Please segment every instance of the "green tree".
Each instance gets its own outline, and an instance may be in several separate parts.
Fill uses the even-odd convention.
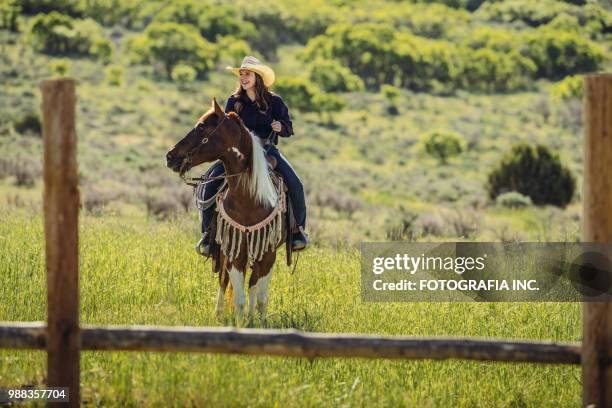
[[[101,27],[92,19],[74,19],[66,15],[54,11],[48,14],[40,14],[33,18],[30,26],[29,35],[29,40],[33,47],[40,51],[51,53],[62,53],[86,55],[94,56],[104,61],[110,60],[113,50],[112,43],[104,37]]]
[[[333,94],[317,93],[312,99],[312,105],[310,110],[315,111],[319,113],[321,119],[323,119],[323,115],[326,114],[326,120],[327,124],[334,124],[333,114],[342,110],[347,106],[344,100],[338,96]]]
[[[177,64],[172,70],[171,77],[174,82],[178,84],[179,88],[186,89],[186,86],[194,81],[197,77],[197,73],[195,69],[190,66],[182,64]]]
[[[345,92],[360,91],[364,90],[364,85],[362,80],[351,72],[348,68],[336,60],[324,59],[317,59],[310,64],[309,69],[309,76],[310,80],[317,84],[320,88],[327,92]]]
[[[21,11],[21,7],[16,0],[3,0],[0,4],[0,29],[4,29],[16,32],[19,30],[19,21],[18,19]]]
[[[130,46],[136,61],[153,63],[161,65],[163,71],[169,80],[174,66],[178,64],[184,64],[193,67],[202,78],[213,67],[217,57],[216,47],[201,37],[197,29],[190,25],[173,23],[151,23],[143,33],[132,41]]]
[[[446,164],[449,158],[456,156],[463,152],[465,149],[465,140],[461,135],[453,131],[441,130],[433,130],[423,135],[421,139],[422,144],[426,153],[439,160],[441,164]]]
[[[536,76],[554,79],[562,78],[568,75],[579,73],[596,71],[601,65],[604,60],[604,53],[600,46],[585,38],[575,33],[551,30],[543,28],[525,36],[525,49],[524,54],[536,63],[537,69]]]
[[[516,145],[504,155],[499,163],[489,174],[486,187],[490,198],[494,199],[501,194],[506,192],[515,191],[529,197],[535,205],[550,204],[564,208],[571,200],[574,194],[576,186],[575,179],[570,170],[562,164],[558,156],[542,145],[531,145],[524,142]]]
[[[73,30],[74,26],[72,18],[54,11],[48,14],[40,14],[33,18],[30,28],[30,41],[34,48],[41,51],[56,52],[69,51],[71,46],[71,42],[74,36]]]
[[[318,89],[309,82],[308,80],[300,78],[295,78],[281,77],[274,83],[274,89],[292,109],[297,109],[304,112],[310,112],[315,111],[313,102],[313,98],[319,93]]]

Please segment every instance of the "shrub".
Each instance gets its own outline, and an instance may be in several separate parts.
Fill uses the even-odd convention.
[[[396,115],[400,112],[397,107],[397,101],[400,96],[400,91],[397,87],[390,85],[385,84],[381,86],[381,93],[386,100],[388,104],[387,108],[387,112],[392,115]]]
[[[310,64],[309,71],[309,76],[310,80],[317,84],[320,88],[327,92],[343,92],[362,91],[364,87],[363,81],[355,75],[346,67],[335,60],[323,59],[317,59]]]
[[[132,41],[129,46],[136,62],[147,62],[161,65],[168,79],[171,78],[172,69],[179,64],[184,64],[193,67],[200,76],[204,76],[214,66],[217,56],[215,47],[203,38],[193,26],[174,23],[151,23],[143,33]]]
[[[106,68],[105,73],[106,80],[108,84],[115,86],[121,86],[123,83],[124,68],[120,66],[114,65]]]
[[[34,112],[28,112],[16,119],[13,124],[15,131],[21,134],[31,133],[40,136],[42,132],[42,127],[40,118],[38,114]]]
[[[442,163],[447,163],[448,158],[458,155],[465,150],[465,141],[462,135],[455,132],[444,130],[434,130],[423,135],[421,139],[424,149],[428,154],[437,159]]]
[[[247,42],[239,38],[232,36],[225,36],[217,38],[217,43],[219,51],[219,60],[226,65],[239,66],[242,60],[245,55],[253,55],[254,53]]]
[[[19,22],[18,18],[21,11],[21,8],[19,4],[16,0],[5,0],[0,3],[0,29],[9,30],[15,32],[19,31]]]
[[[533,204],[530,198],[520,193],[515,191],[503,193],[497,196],[496,201],[497,204],[508,208],[515,208],[515,209],[527,207]]]
[[[413,241],[416,237],[416,221],[419,215],[401,205],[400,206],[396,214],[391,214],[389,218],[386,220],[385,224],[386,239],[393,241]]]
[[[452,227],[454,234],[458,237],[469,238],[475,235],[480,229],[480,217],[478,213],[472,209],[455,209],[451,211],[446,211],[442,213],[445,222]]]
[[[327,115],[327,122],[331,124],[333,121],[333,113],[340,111],[345,108],[346,104],[344,100],[338,96],[333,94],[317,93],[312,99],[311,106],[309,110],[318,112],[321,117],[325,112]]]
[[[70,60],[66,58],[61,58],[63,59],[58,59],[51,62],[50,65],[50,70],[52,74],[52,75],[62,77],[66,75],[69,71],[70,70],[71,62]]]
[[[280,77],[274,84],[274,90],[281,95],[286,103],[293,109],[297,109],[304,112],[309,112],[314,111],[313,99],[319,92],[317,88],[311,84],[307,79],[297,78]]]
[[[537,77],[556,78],[562,78],[571,74],[596,71],[604,60],[604,53],[598,45],[576,33],[558,31],[546,29],[539,29],[525,36],[525,49],[524,54],[537,65]]]
[[[42,13],[47,13],[55,11],[60,11],[72,15],[78,14],[80,10],[79,4],[79,0],[19,0],[24,14],[32,15]]]
[[[562,164],[558,156],[550,151],[545,145],[532,145],[525,143],[517,144],[507,153],[503,157],[499,164],[490,172],[486,186],[490,199],[496,199],[501,193],[515,191],[529,197],[536,205],[549,204],[564,207],[571,201],[576,187],[575,180],[569,169]]]
[[[468,49],[462,57],[462,68],[461,75],[456,76],[463,88],[489,92],[503,92],[521,89],[525,87],[535,73],[537,68],[533,61],[520,55],[519,53],[513,51],[509,52],[498,52],[488,48],[474,50]]]
[[[111,57],[113,48],[112,43],[103,36],[102,29],[94,20],[90,19],[81,20],[72,18],[66,15],[54,11],[48,14],[40,14],[33,18],[30,28],[29,35],[30,42],[34,48],[40,51],[51,53],[64,53],[86,55],[94,56],[104,61],[108,61]]]
[[[180,64],[175,66],[172,70],[171,75],[172,80],[179,85],[180,88],[184,88],[187,84],[191,83],[196,79],[197,73],[195,69],[188,65]]]
[[[575,75],[573,76],[567,76],[561,81],[552,86],[550,93],[552,100],[556,102],[564,101],[570,99],[581,99],[583,96],[583,77],[580,75]]]

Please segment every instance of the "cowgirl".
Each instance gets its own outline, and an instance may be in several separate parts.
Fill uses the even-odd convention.
[[[304,189],[301,181],[290,164],[277,148],[278,136],[289,137],[294,134],[288,109],[281,97],[269,91],[269,87],[273,84],[275,77],[274,71],[254,57],[246,56],[239,68],[226,67],[240,78],[239,86],[233,94],[229,96],[225,109],[226,113],[235,112],[239,115],[245,126],[262,140],[262,144],[267,153],[275,158],[277,162],[275,170],[281,174],[287,187],[292,204],[294,214],[300,230],[293,235],[292,244],[293,251],[304,250],[308,244],[308,239],[305,232],[306,212]],[[202,238],[196,247],[197,251],[204,256],[210,256],[210,238],[207,230],[213,215],[214,206],[202,211]],[[216,180],[206,184],[203,199],[207,199],[215,195],[223,181]],[[222,162],[218,161],[207,172],[209,176],[218,176],[224,173],[224,167]]]

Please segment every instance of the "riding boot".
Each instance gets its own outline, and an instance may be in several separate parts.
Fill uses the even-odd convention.
[[[197,243],[195,248],[197,253],[199,254],[206,257],[210,257],[211,255],[211,242],[210,237],[208,231],[207,231],[202,234],[202,237],[198,243]]]
[[[292,250],[295,251],[300,251],[305,249],[308,245],[309,241],[308,236],[305,231],[303,227],[298,225],[299,232],[293,234],[292,239]]]

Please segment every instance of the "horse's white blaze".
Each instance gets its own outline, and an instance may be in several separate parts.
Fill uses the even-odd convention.
[[[244,159],[244,155],[242,153],[238,148],[234,146],[234,147],[229,148],[228,151],[232,151],[236,156],[238,160],[242,160]]]
[[[234,305],[239,314],[239,318],[242,319],[243,315],[245,302],[244,283],[244,274],[233,266],[232,267],[229,272],[229,276],[232,286],[234,293]]]
[[[240,176],[240,181],[249,193],[254,197],[256,202],[268,207],[275,207],[277,200],[277,192],[269,174],[268,167],[263,148],[261,144],[260,138],[249,132],[252,141],[253,151],[253,167],[251,170],[252,176],[247,173]]]
[[[257,306],[259,311],[261,315],[261,319],[265,320],[268,298],[268,289],[270,280],[272,275],[273,269],[271,269],[268,274],[258,280],[256,287],[257,287]]]

